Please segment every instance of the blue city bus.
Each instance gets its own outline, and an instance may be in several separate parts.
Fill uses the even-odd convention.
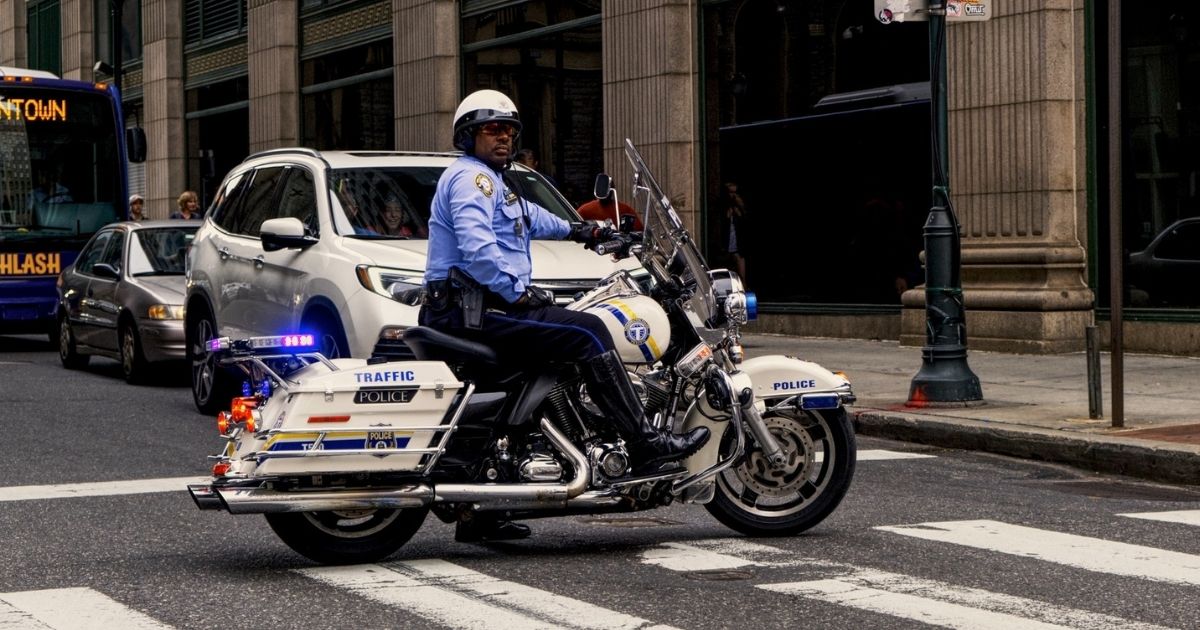
[[[127,217],[127,144],[119,92],[113,85],[61,79],[48,72],[0,66],[0,334],[46,332],[55,340],[56,278],[72,262],[89,238],[102,226]],[[129,158],[144,160],[145,139],[140,130],[131,130]]]

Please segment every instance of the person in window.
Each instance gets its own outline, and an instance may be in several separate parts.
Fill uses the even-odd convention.
[[[505,95],[490,89],[469,94],[454,113],[453,144],[465,153],[441,174],[432,204],[424,303],[417,317],[421,325],[492,346],[503,360],[517,364],[528,361],[577,363],[591,398],[617,434],[627,441],[636,476],[656,472],[662,464],[678,461],[697,451],[710,438],[708,428],[698,428],[682,435],[656,428],[649,419],[604,323],[596,315],[555,305],[553,296],[531,284],[530,241],[570,239],[593,248],[612,237],[612,229],[587,222],[571,224],[534,203],[521,200],[504,179],[521,126],[515,104]],[[463,543],[528,537],[529,527],[483,515],[458,522],[455,539]],[[482,309],[469,306],[482,301]]]
[[[178,210],[172,213],[170,219],[180,219],[189,220],[200,219],[202,215],[199,208],[199,202],[197,193],[188,189],[182,193],[177,200]]]
[[[58,170],[54,168],[46,168],[40,170],[38,174],[38,185],[33,191],[29,206],[46,204],[72,203],[74,200],[68,188],[62,183]]]
[[[558,184],[552,176],[546,173],[542,173],[539,169],[539,161],[534,150],[528,148],[524,148],[517,151],[514,158],[514,162],[522,164],[534,171],[541,173],[551,185],[557,188]]]
[[[427,238],[428,234],[427,230],[421,226],[406,196],[401,193],[397,192],[391,194],[386,198],[382,215],[383,229],[383,234],[408,238]]]

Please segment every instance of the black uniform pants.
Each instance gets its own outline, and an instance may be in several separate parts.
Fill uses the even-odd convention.
[[[485,344],[495,349],[501,360],[507,364],[529,365],[544,362],[582,362],[615,348],[611,335],[599,317],[589,313],[569,310],[556,306],[504,311],[489,309],[484,311],[480,330],[464,327],[461,307],[451,304],[439,311],[428,305],[423,306],[419,314],[419,323],[449,334]]]

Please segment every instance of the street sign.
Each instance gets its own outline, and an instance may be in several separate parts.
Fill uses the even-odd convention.
[[[882,23],[887,24],[895,22],[916,21],[928,21],[930,0],[875,0],[875,16]],[[992,0],[945,0],[945,7],[947,21],[981,21],[990,19],[992,11]]]

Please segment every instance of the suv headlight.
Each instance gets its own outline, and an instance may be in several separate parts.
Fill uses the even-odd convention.
[[[356,274],[363,287],[379,295],[407,304],[415,306],[419,304],[421,292],[423,287],[423,272],[362,265],[358,265],[356,269]]]

